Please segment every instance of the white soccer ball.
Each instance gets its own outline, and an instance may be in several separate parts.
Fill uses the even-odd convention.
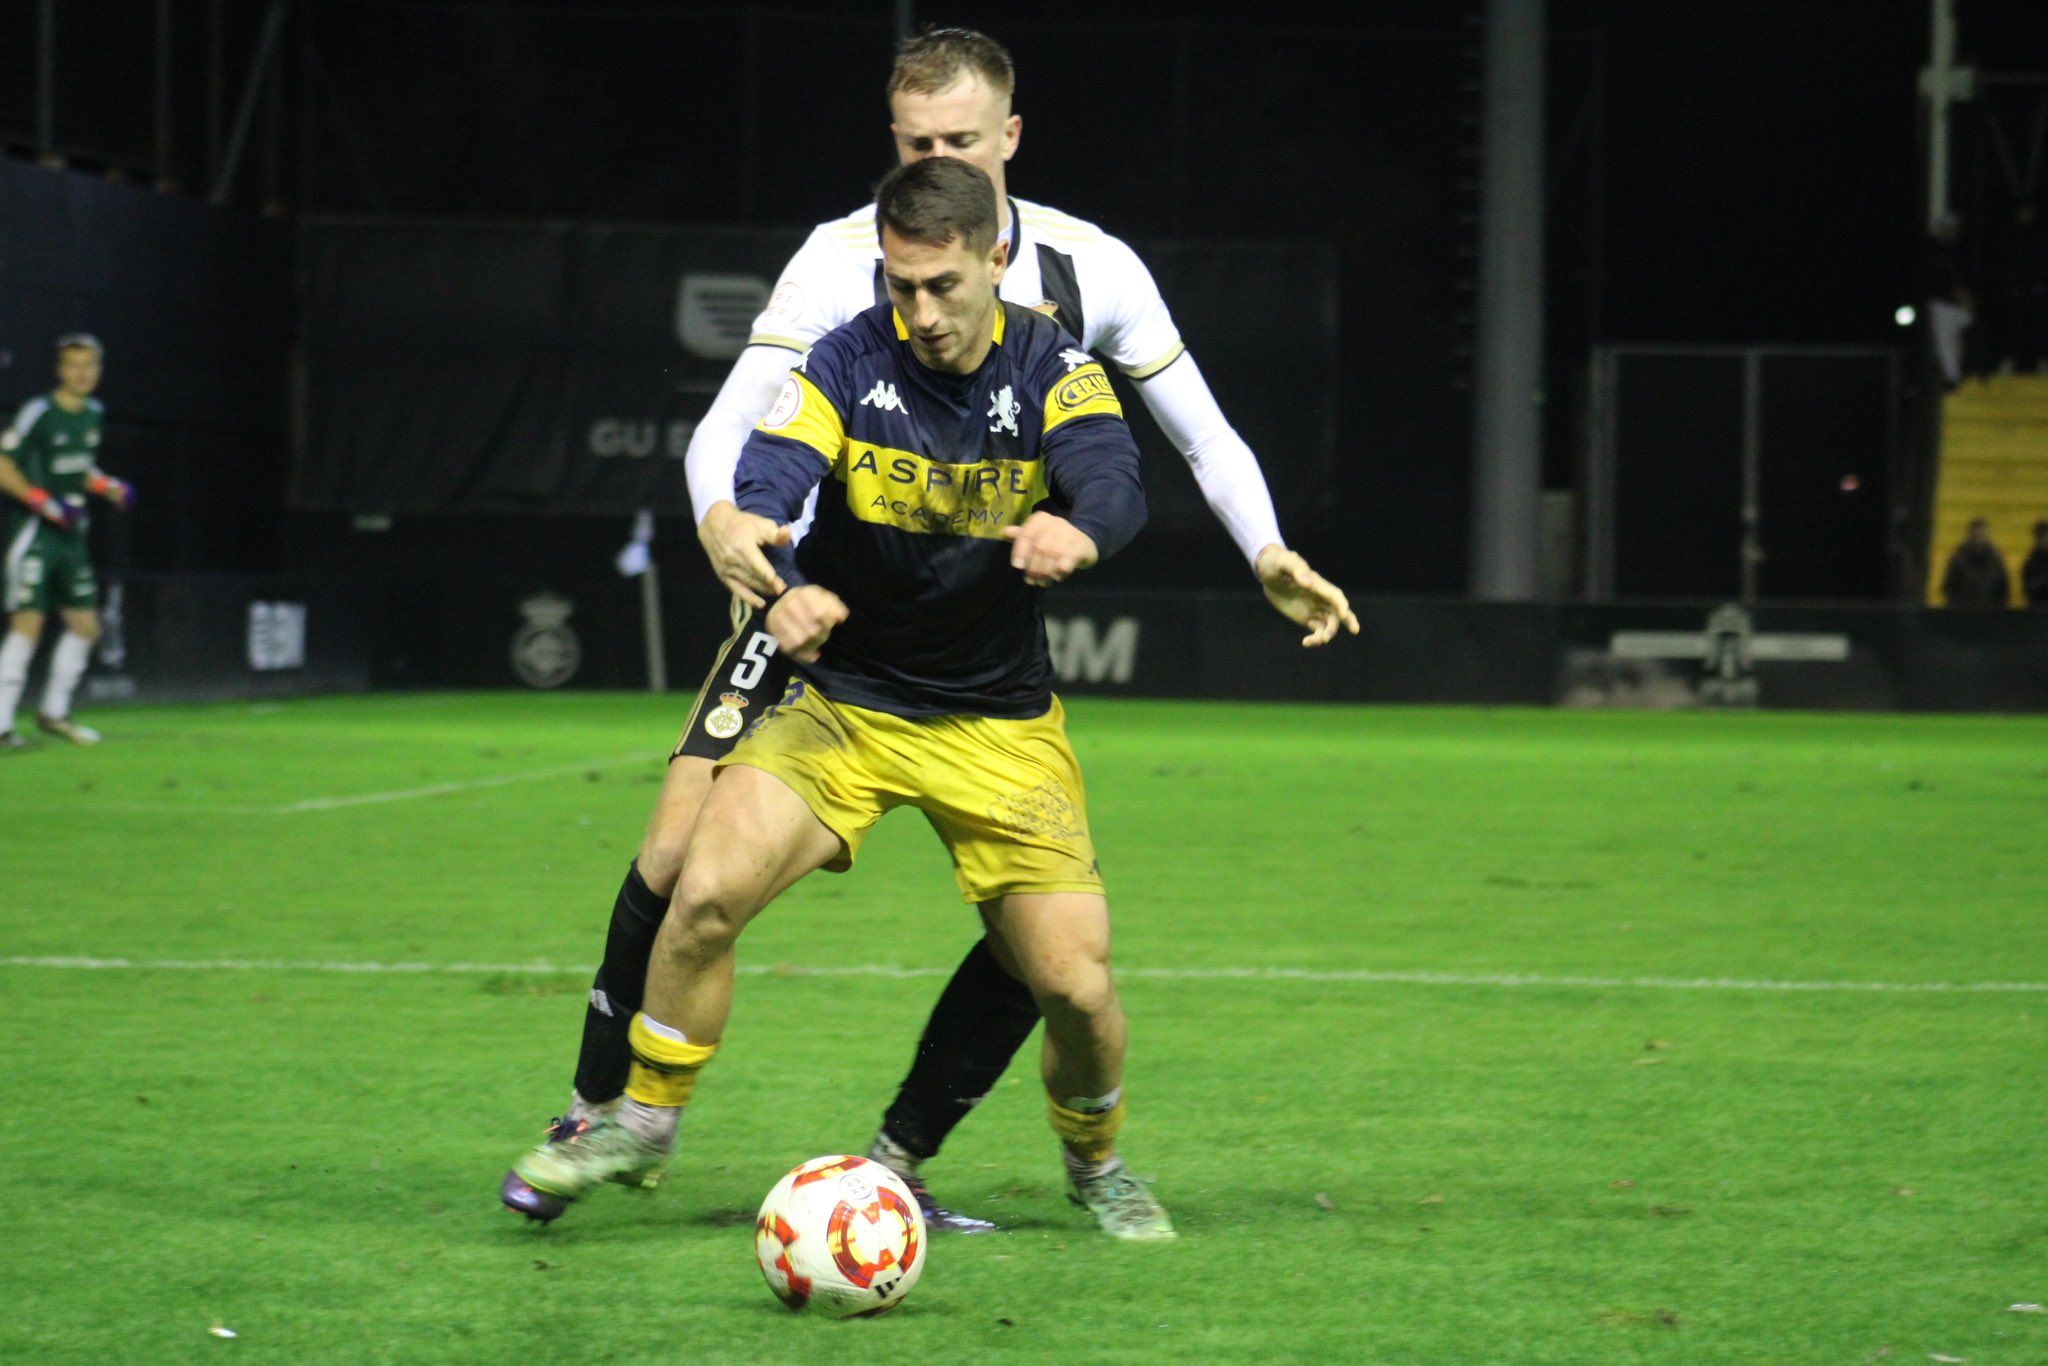
[[[897,1305],[922,1275],[927,1231],[918,1204],[904,1183],[884,1166],[859,1156],[835,1155],[815,1158],[794,1168],[775,1185],[762,1204],[756,1224],[756,1258],[771,1290],[789,1307],[838,1318],[876,1315]]]

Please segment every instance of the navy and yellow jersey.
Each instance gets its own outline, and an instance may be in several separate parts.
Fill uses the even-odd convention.
[[[89,480],[96,473],[104,410],[97,399],[87,398],[80,410],[71,413],[47,396],[24,403],[9,426],[0,431],[0,455],[11,457],[28,483],[82,509]],[[50,534],[83,540],[86,530],[83,516],[71,531],[61,531],[17,502],[0,496],[0,520],[11,537],[29,522]]]
[[[895,309],[878,305],[820,339],[802,360],[740,454],[736,503],[746,511],[790,523],[822,480],[814,524],[796,548],[769,551],[789,586],[814,581],[839,595],[850,609],[814,664],[797,666],[836,701],[908,717],[965,714],[1030,718],[1048,710],[1053,678],[1036,590],[1012,566],[1004,529],[1021,525],[1043,501],[1092,538],[1104,559],[1128,542],[1145,520],[1137,449],[1103,369],[1051,319],[1013,304],[998,304],[989,355],[972,375],[945,375],[917,362]]]

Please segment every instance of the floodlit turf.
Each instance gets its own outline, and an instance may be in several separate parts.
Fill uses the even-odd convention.
[[[926,1276],[896,1314],[844,1325],[792,1317],[772,1300],[752,1263],[751,1212],[778,1175],[802,1158],[865,1144],[942,979],[974,933],[934,840],[913,814],[887,820],[850,876],[812,878],[750,930],[729,1045],[704,1078],[671,1186],[652,1197],[607,1188],[542,1232],[496,1208],[499,1174],[565,1097],[587,976],[487,965],[589,965],[686,700],[616,696],[426,696],[100,712],[104,747],[0,756],[0,1287],[0,1356],[92,1361],[1219,1360],[1968,1362],[2048,1362],[2048,1317],[2008,1309],[2048,1299],[2048,989],[2048,723],[2006,719],[1666,715],[1074,702],[1070,714],[1113,901],[1132,1037],[1128,1147],[1183,1229],[1174,1246],[1109,1246],[1065,1204],[1028,1057],[928,1170],[935,1190],[1011,1231],[934,1243]],[[2012,985],[2008,990],[1790,990],[1802,983]],[[334,972],[314,964],[484,965],[450,972]],[[801,971],[896,965],[932,976],[803,975]],[[55,966],[61,956],[186,967]]]

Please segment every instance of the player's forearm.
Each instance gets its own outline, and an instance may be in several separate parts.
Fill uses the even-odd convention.
[[[26,502],[34,488],[23,475],[15,462],[8,456],[0,455],[0,493],[19,501]]]
[[[1147,510],[1134,443],[1120,421],[1114,427],[1121,439],[1048,457],[1048,477],[1069,508],[1065,519],[1094,540],[1099,560],[1105,560],[1129,543],[1146,522]]]
[[[757,345],[745,348],[692,437],[685,455],[686,475],[695,518],[700,524],[712,506],[719,501],[735,501],[735,479],[740,453],[756,423],[766,414],[788,374],[793,354],[780,347]]]
[[[757,433],[743,448],[736,473],[734,499],[741,511],[771,519],[780,525],[793,522],[825,472],[821,460],[807,448],[783,438]],[[789,588],[809,581],[799,571],[793,546],[764,545],[761,552]]]
[[[1186,460],[1207,502],[1249,564],[1255,567],[1259,553],[1270,544],[1283,544],[1270,492],[1255,455],[1223,414],[1191,354],[1182,356],[1174,365],[1136,386],[1162,431]]]

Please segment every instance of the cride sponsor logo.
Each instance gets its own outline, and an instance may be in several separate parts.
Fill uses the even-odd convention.
[[[1107,377],[1099,366],[1091,365],[1075,372],[1057,386],[1053,396],[1054,406],[1063,410],[1077,409],[1096,399],[1108,399],[1114,402],[1114,392]]]

